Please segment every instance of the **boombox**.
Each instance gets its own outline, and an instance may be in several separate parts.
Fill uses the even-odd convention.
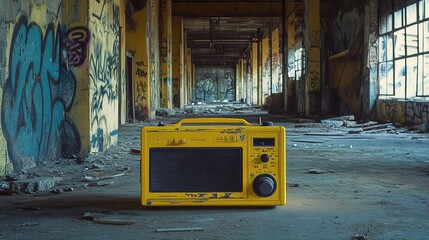
[[[252,124],[242,119],[234,118],[187,118],[173,124],[153,126],[146,126],[141,129],[141,202],[143,206],[269,206],[284,205],[286,201],[286,132],[283,126],[273,126],[272,123]]]

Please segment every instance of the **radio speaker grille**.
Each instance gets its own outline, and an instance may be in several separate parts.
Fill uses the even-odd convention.
[[[242,148],[151,148],[149,151],[149,192],[242,192],[243,184],[243,157]]]

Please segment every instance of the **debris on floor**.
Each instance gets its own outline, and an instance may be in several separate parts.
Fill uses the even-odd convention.
[[[156,232],[183,232],[190,231],[188,232],[197,231],[203,231],[204,229],[205,228],[197,227],[188,227],[184,228],[161,228],[156,230]]]
[[[306,172],[309,174],[320,174],[331,173],[335,173],[335,171],[331,170],[315,169],[311,169]]]

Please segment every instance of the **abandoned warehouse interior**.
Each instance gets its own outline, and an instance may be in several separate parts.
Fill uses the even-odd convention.
[[[185,117],[220,116],[248,118],[256,123],[255,115],[287,127],[288,158],[302,157],[304,166],[311,166],[310,158],[316,153],[300,144],[318,144],[323,156],[329,156],[329,150],[320,145],[336,142],[327,132],[317,139],[300,139],[305,136],[289,122],[299,121],[301,127],[320,127],[323,120],[346,116],[328,121],[330,128],[340,122],[342,128],[352,122],[368,130],[386,126],[401,139],[414,140],[416,151],[405,150],[404,155],[415,154],[419,170],[418,177],[425,177],[426,187],[422,187],[421,178],[415,186],[423,192],[414,193],[420,204],[414,211],[422,213],[428,209],[427,194],[427,139],[429,112],[429,0],[424,0],[209,0],[5,0],[0,2],[0,95],[1,99],[0,152],[1,193],[38,192],[41,188],[12,189],[10,182],[33,176],[35,171],[68,179],[85,177],[89,171],[100,172],[99,160],[116,172],[120,163],[128,166],[121,170],[138,182],[138,170],[130,171],[129,166],[138,167],[134,160],[113,151],[129,154],[125,148],[139,148],[137,140],[140,126],[156,124],[160,121],[173,122]],[[381,239],[392,238],[424,239],[428,234],[427,225],[419,222],[424,216],[418,215],[413,235],[406,231],[388,232],[385,225],[372,225],[376,230],[355,222],[342,223],[356,233]],[[349,143],[342,139],[348,150],[366,157],[365,143]],[[327,239],[354,235],[342,232],[335,220]],[[305,239],[317,234],[311,230],[307,236],[286,225],[292,239]],[[233,229],[221,225],[228,230],[224,235],[211,232],[209,239],[226,239]],[[59,174],[58,166],[80,168],[83,161],[85,170],[69,170]],[[244,234],[254,223],[243,222],[237,230]],[[264,233],[258,232],[242,239],[265,239]],[[25,240],[13,226],[11,232],[0,233],[0,239],[8,233]],[[370,139],[377,141],[382,152],[384,134]],[[373,204],[391,206],[389,201],[374,199]],[[302,206],[292,196],[291,209],[298,209]],[[328,205],[331,199],[323,199],[328,210],[335,210],[337,206]],[[314,183],[288,184],[302,189]],[[204,238],[201,232],[182,237]],[[256,214],[263,218],[268,218],[263,212],[252,212],[244,214]],[[307,193],[295,193],[300,197],[317,197]],[[344,151],[339,154],[347,161],[350,154]],[[67,237],[79,239],[78,233],[72,232]],[[291,164],[291,170],[305,168]],[[238,215],[234,215],[235,221],[245,221]],[[213,218],[206,218],[208,230]],[[372,164],[372,160],[364,159],[362,164]],[[147,220],[152,229],[159,227]],[[326,166],[339,166],[329,161]],[[91,192],[86,184],[83,192]],[[21,225],[17,219],[11,226]],[[395,137],[394,146],[401,145]],[[107,201],[104,206],[117,205]],[[113,186],[108,194],[115,195]],[[331,184],[328,178],[320,182]],[[149,238],[159,238],[152,232]],[[318,223],[320,232],[324,223]],[[306,226],[304,220],[297,225]],[[65,206],[75,206],[69,201]],[[135,163],[124,163],[126,159]]]

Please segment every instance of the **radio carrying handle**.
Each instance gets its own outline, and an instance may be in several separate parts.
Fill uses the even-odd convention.
[[[179,121],[174,124],[174,125],[178,126],[189,125],[195,126],[202,125],[206,126],[209,125],[253,125],[243,119],[235,118],[187,118]]]

